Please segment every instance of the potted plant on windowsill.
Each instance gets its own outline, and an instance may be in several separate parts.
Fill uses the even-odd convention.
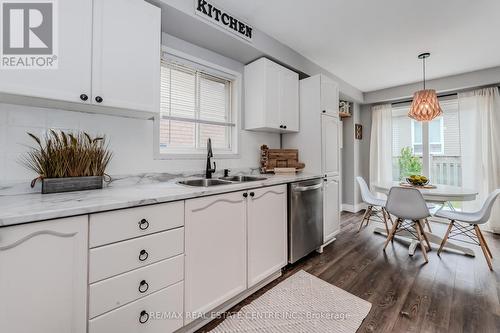
[[[106,175],[105,170],[113,154],[108,149],[105,137],[92,137],[83,131],[76,134],[59,131],[50,130],[43,140],[31,133],[27,133],[37,144],[22,158],[21,163],[29,169],[37,173],[38,177],[31,182],[31,187],[34,187],[37,180],[42,180],[42,194],[84,190],[99,189],[103,187],[103,182]]]

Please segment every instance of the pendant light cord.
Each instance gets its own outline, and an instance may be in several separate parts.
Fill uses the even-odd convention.
[[[426,58],[425,57],[421,60],[423,60],[423,88],[425,91],[426,87],[426,73],[425,62]]]

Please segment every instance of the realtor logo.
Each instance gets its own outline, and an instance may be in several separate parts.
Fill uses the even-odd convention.
[[[1,8],[1,55],[0,67],[3,69],[53,69],[57,68],[57,45],[56,32],[57,24],[56,20],[57,16],[55,0],[35,0],[31,2],[16,0],[0,0]]]

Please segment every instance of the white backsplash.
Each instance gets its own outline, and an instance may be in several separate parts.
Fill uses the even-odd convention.
[[[110,148],[113,153],[113,158],[106,172],[111,175],[116,175],[150,173],[183,173],[187,171],[200,172],[205,168],[205,159],[196,159],[154,160],[154,122],[150,120],[145,120],[61,110],[49,109],[0,103],[0,184],[10,184],[24,182],[29,183],[36,175],[22,166],[18,161],[22,154],[26,153],[33,143],[26,133],[31,132],[38,135],[44,135],[48,129],[61,129],[67,131],[83,130],[93,135],[100,134],[105,134],[110,144]],[[240,157],[232,159],[216,159],[218,169],[255,167],[259,166],[259,157],[260,145],[265,144],[271,147],[279,148],[279,134],[245,131],[240,129]]]

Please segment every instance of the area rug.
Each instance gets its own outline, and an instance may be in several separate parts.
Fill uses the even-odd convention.
[[[340,333],[355,333],[369,312],[372,304],[364,300],[324,281],[304,271],[300,271],[280,283],[249,304],[245,306],[238,312],[232,315],[225,320],[211,332],[216,333],[249,332],[270,333],[313,333],[317,332]]]

